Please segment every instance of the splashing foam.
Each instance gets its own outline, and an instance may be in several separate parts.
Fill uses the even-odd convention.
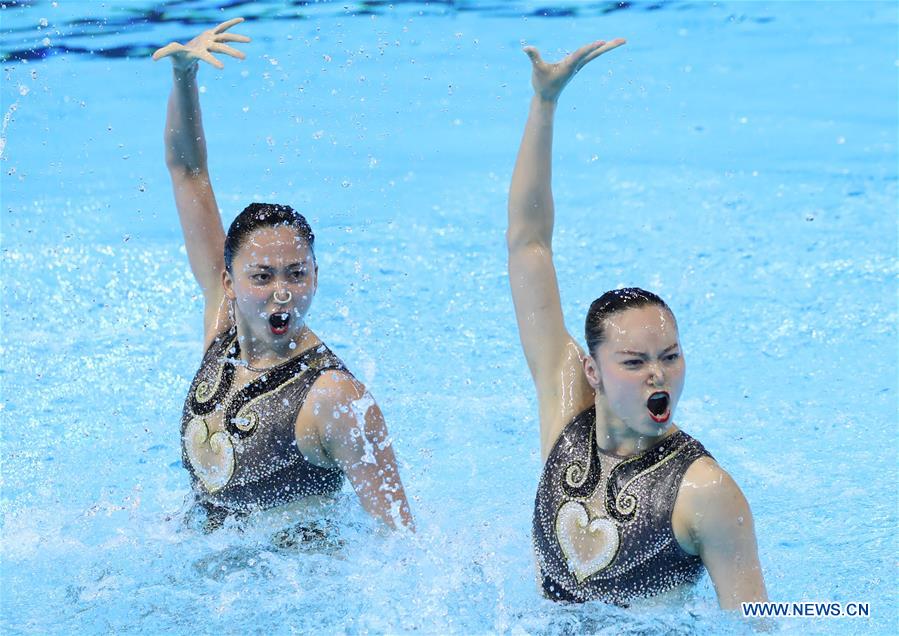
[[[357,400],[351,402],[350,406],[358,423],[364,450],[364,454],[360,461],[367,463],[373,464],[377,463],[374,453],[374,444],[368,437],[365,430],[365,416],[367,412],[375,403],[371,395],[367,392]]]
[[[14,102],[7,110],[3,117],[2,126],[0,129],[0,161],[7,158],[4,154],[7,138],[7,129],[13,115],[18,107],[18,102]]]

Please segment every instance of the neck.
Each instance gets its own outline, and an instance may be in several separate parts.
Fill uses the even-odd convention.
[[[318,338],[305,324],[294,337],[285,337],[273,342],[257,337],[242,325],[238,323],[237,328],[238,341],[240,345],[240,359],[249,367],[254,367],[258,369],[268,369],[302,353],[319,342]]]
[[[622,456],[629,456],[639,454],[650,448],[666,437],[676,432],[677,428],[672,424],[655,435],[648,435],[640,433],[629,426],[612,412],[604,396],[597,393],[595,401],[596,415],[596,442],[599,448],[606,452]]]

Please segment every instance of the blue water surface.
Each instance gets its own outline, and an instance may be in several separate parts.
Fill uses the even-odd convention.
[[[689,370],[677,422],[704,444],[740,484],[752,506],[769,595],[775,600],[867,601],[873,614],[867,619],[789,619],[774,628],[787,633],[897,633],[897,522],[897,5],[892,2],[254,2],[86,3],[0,1],[2,248],[2,587],[0,627],[4,633],[261,633],[750,634],[742,620],[720,612],[707,576],[687,599],[648,602],[626,610],[595,603],[565,607],[539,597],[530,542],[531,512],[540,466],[535,395],[518,343],[504,261],[505,197],[531,91],[523,44],[535,44],[549,60],[595,38],[628,37],[628,45],[584,68],[560,100],[555,146],[556,262],[569,329],[579,335],[588,303],[607,288],[634,284],[660,292],[677,314]],[[180,462],[179,421],[183,398],[202,353],[200,293],[189,272],[164,161],[162,135],[171,65],[148,60],[153,49],[240,14],[252,19],[235,30],[253,37],[245,61],[200,70],[213,185],[226,223],[252,200],[288,202],[307,214],[316,232],[321,284],[308,321],[368,385],[386,414],[419,530],[414,537],[378,532],[348,490],[329,514],[339,519],[340,549],[306,549],[272,544],[273,524],[202,535],[181,525],[189,482]]]

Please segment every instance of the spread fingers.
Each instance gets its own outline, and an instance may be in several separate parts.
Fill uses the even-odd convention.
[[[597,57],[626,43],[626,40],[622,38],[618,38],[610,42],[605,43],[588,55],[581,63],[581,66],[591,61]]]
[[[220,24],[213,29],[214,33],[218,34],[223,32],[235,25],[240,23],[244,21],[244,18],[238,17],[227,21]]]
[[[245,59],[246,55],[242,52],[227,45],[220,43],[214,43],[209,45],[208,50],[215,52],[225,54],[238,59]]]
[[[216,40],[220,42],[237,42],[246,43],[251,41],[251,38],[242,35],[230,33],[222,33],[217,36]]]

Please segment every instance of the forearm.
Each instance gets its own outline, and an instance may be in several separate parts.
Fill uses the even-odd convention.
[[[193,175],[207,171],[207,154],[200,107],[197,80],[197,64],[193,63],[186,67],[173,67],[173,85],[168,103],[165,133],[166,161],[169,170],[183,172]]]
[[[507,241],[510,249],[518,245],[536,242],[547,246],[551,245],[554,217],[554,207],[551,186],[553,126],[556,104],[555,100],[545,100],[534,94],[531,101],[529,114],[513,173],[509,196]]]
[[[414,520],[398,472],[395,460],[391,454],[390,461],[380,463],[384,467],[377,472],[385,475],[372,475],[368,480],[357,480],[357,494],[364,509],[372,516],[378,519],[393,529],[404,528],[415,531]]]

